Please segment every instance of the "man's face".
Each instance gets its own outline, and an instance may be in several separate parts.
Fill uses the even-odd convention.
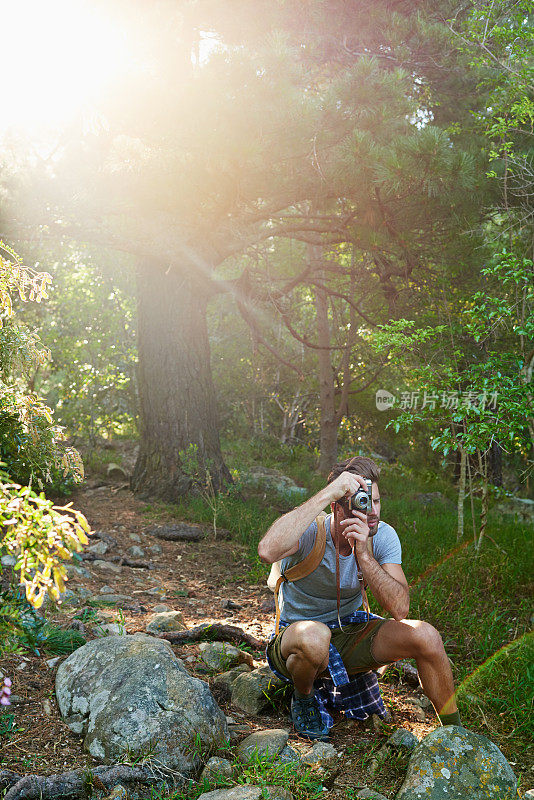
[[[380,519],[380,495],[377,483],[376,482],[372,484],[372,509],[368,516],[368,522],[370,535],[373,535],[377,532]],[[352,515],[345,503],[339,503],[342,510],[342,514],[343,518],[348,518]]]
[[[377,531],[380,518],[380,495],[377,483],[372,483],[372,507],[371,511],[368,515],[368,522],[371,535],[374,535]]]

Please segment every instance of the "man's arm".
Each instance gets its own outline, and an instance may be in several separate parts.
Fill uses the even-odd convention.
[[[349,497],[357,491],[360,486],[366,489],[365,480],[361,477],[345,471],[334,481],[304,503],[275,521],[261,540],[258,546],[258,553],[261,560],[267,563],[272,563],[297,551],[300,538],[320,512],[329,504],[345,496]]]
[[[365,581],[378,603],[398,621],[406,618],[409,611],[409,593],[408,584],[401,566],[390,562],[380,566],[376,560],[369,552],[367,545],[369,530],[366,514],[358,511],[353,511],[353,518],[343,520],[339,523],[344,535],[353,547]]]
[[[357,558],[365,580],[373,595],[382,608],[391,614],[395,620],[399,621],[406,618],[409,612],[409,590],[407,581],[402,568],[399,564],[387,563],[381,566],[370,554],[360,553]]]

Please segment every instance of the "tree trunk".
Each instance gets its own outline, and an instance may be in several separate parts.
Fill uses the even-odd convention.
[[[457,527],[457,539],[458,541],[463,538],[464,532],[464,505],[466,490],[467,455],[466,450],[462,447],[460,447],[460,472],[458,486],[457,511],[458,524]]]
[[[335,393],[334,376],[329,349],[318,349],[319,384],[320,392],[320,454],[318,470],[323,475],[327,475],[337,460],[338,445],[337,436],[339,422],[335,404]],[[330,344],[330,331],[328,317],[328,300],[324,290],[317,287],[315,297],[317,336],[317,342],[319,346],[328,348]]]
[[[216,490],[231,479],[221,454],[216,403],[210,363],[210,352],[206,319],[207,295],[205,288],[191,278],[190,274],[164,268],[160,265],[148,265],[138,269],[138,341],[139,355],[138,376],[141,422],[140,450],[132,479],[132,489],[144,497],[154,496],[169,501],[175,500],[188,491],[191,485],[190,477],[184,472],[179,453],[194,444],[201,473],[209,471]]]

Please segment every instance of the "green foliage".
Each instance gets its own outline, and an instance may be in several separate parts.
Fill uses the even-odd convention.
[[[491,733],[501,738],[514,739],[514,742],[524,742],[526,747],[532,744],[534,729],[532,710],[534,700],[534,633],[527,633],[498,650],[472,672],[461,684],[458,691],[458,704],[465,725],[484,719]]]
[[[36,614],[33,606],[26,600],[20,588],[12,588],[0,592],[0,653],[21,653],[26,650],[38,654],[45,652],[56,655],[69,654],[86,643],[85,639],[79,632],[72,630],[64,630],[51,624]]]
[[[506,452],[517,452],[526,457],[533,451],[534,419],[532,415],[532,392],[529,373],[534,341],[534,289],[532,283],[533,262],[503,249],[482,271],[487,286],[464,301],[459,316],[447,326],[440,325],[433,328],[415,328],[413,323],[404,320],[381,327],[374,340],[378,349],[387,347],[396,356],[409,351],[418,353],[409,378],[425,390],[421,404],[407,404],[398,416],[387,424],[396,431],[422,426],[431,432],[431,447],[445,458],[450,452],[459,451],[465,456],[476,455],[475,476],[480,481],[484,507],[480,538],[483,534],[488,486],[487,452],[494,442]],[[439,361],[432,356],[432,350],[423,350],[428,342],[440,356]]]
[[[39,303],[48,296],[47,289],[52,277],[48,274],[26,267],[15,252],[0,242],[0,247],[10,258],[0,257],[0,457],[12,479],[24,483],[36,481],[41,488],[47,483],[57,489],[67,489],[83,478],[83,468],[78,454],[74,450],[61,446],[62,430],[53,422],[51,410],[35,392],[28,392],[23,385],[23,377],[28,378],[32,370],[43,366],[50,359],[50,351],[43,347],[38,335],[19,321],[15,321],[12,295],[16,293],[22,302],[33,301]]]
[[[37,494],[29,488],[11,483],[5,473],[0,472],[0,523],[5,533],[0,543],[0,549],[16,556],[15,570],[20,571],[20,582],[24,587],[28,601],[37,609],[41,606],[47,593],[57,601],[65,588],[65,570],[62,560],[71,558],[74,552],[80,552],[83,545],[88,544],[89,525],[82,513],[73,509],[69,506],[57,507],[41,493]]]
[[[129,273],[132,267],[127,259],[116,255],[112,258],[108,255],[85,248],[64,245],[54,249],[53,282],[44,316],[38,308],[25,308],[24,318],[37,329],[50,350],[52,360],[47,369],[40,369],[36,377],[38,388],[54,409],[58,421],[76,441],[89,441],[93,447],[98,437],[108,438],[137,435],[137,413],[138,415],[135,375],[137,356],[135,337],[135,306],[133,296],[134,283]],[[35,256],[43,258],[43,254],[37,251]]]

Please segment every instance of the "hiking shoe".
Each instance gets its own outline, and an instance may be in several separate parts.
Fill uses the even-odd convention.
[[[326,741],[328,738],[328,727],[322,721],[317,700],[314,695],[309,699],[301,699],[293,695],[291,702],[291,708],[290,717],[292,721],[296,732],[305,738],[313,740],[319,740]]]

